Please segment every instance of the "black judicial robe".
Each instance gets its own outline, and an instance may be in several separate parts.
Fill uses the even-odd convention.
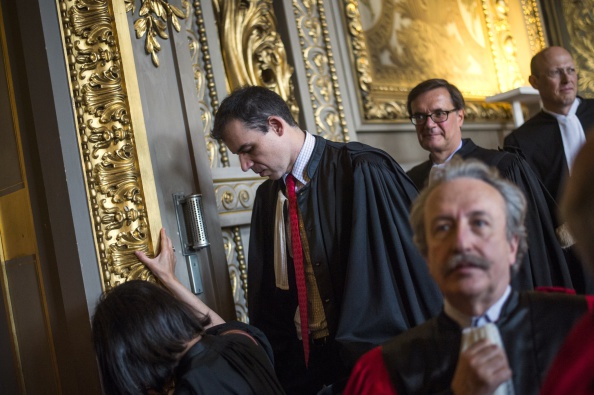
[[[537,287],[560,287],[572,289],[581,294],[590,293],[594,290],[588,275],[579,261],[567,256],[558,241],[555,231],[556,226],[555,221],[557,205],[527,163],[519,156],[506,152],[482,148],[474,144],[471,139],[463,139],[463,146],[455,153],[464,159],[474,158],[498,169],[502,177],[512,182],[521,189],[527,200],[527,213],[525,223],[527,232],[528,250],[520,266],[520,272],[515,275],[512,281],[513,288],[520,290],[531,290]],[[419,189],[425,186],[433,163],[429,160],[409,170],[407,174]]]
[[[345,377],[357,358],[369,349],[437,314],[442,304],[441,294],[429,274],[427,265],[412,241],[412,232],[408,222],[409,208],[417,193],[416,188],[398,164],[385,152],[357,142],[335,143],[316,136],[315,148],[306,170],[311,181],[297,193],[299,208],[302,214],[309,245],[311,259],[331,338],[336,340],[341,360],[346,363]],[[275,210],[278,192],[284,185],[283,180],[267,180],[258,189],[253,207],[248,266],[248,300],[250,323],[261,329],[269,339],[275,352],[276,370],[281,382],[299,379],[304,364],[301,343],[297,338],[293,320],[297,303],[293,265],[289,262],[289,278],[290,290],[284,291],[276,287],[273,262],[273,249]],[[311,356],[309,370],[314,368]]]
[[[496,323],[499,330],[511,370],[515,394],[528,395],[538,393],[545,376],[557,353],[574,324],[589,310],[585,297],[563,294],[534,292],[512,293],[502,308],[500,319]],[[442,312],[439,316],[393,339],[382,346],[382,354],[383,360],[398,395],[427,394],[451,394],[450,386],[458,360],[461,341],[461,327]]]
[[[560,197],[565,180],[569,174],[559,124],[555,117],[541,110],[517,129],[504,138],[504,149],[513,152],[519,151],[543,183],[553,198],[557,201]],[[588,139],[594,127],[594,99],[586,99],[580,98],[581,102],[575,114],[580,121]]]
[[[180,361],[175,372],[175,395],[190,394],[220,395],[231,394],[251,394],[255,395],[268,394],[283,394],[284,392],[275,374],[272,361],[272,355],[269,343],[263,333],[255,327],[239,322],[228,322],[208,329],[200,341],[190,348]],[[250,336],[233,332],[238,330],[246,333]]]

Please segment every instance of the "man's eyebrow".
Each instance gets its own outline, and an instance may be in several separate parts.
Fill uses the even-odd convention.
[[[246,143],[242,145],[238,148],[237,153],[238,154],[243,152],[252,145],[250,144],[252,143]]]
[[[439,214],[441,215],[437,215],[431,219],[430,223],[433,225],[434,224],[437,222],[446,221],[454,221],[454,217],[448,214]]]

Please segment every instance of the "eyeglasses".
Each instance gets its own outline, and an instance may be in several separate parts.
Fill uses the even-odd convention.
[[[420,113],[415,114],[410,117],[409,118],[414,125],[420,125],[425,123],[429,117],[436,123],[440,123],[444,122],[448,119],[449,113],[454,112],[459,110],[457,109],[450,110],[436,110],[435,112],[426,114]]]
[[[552,79],[556,79],[560,78],[562,74],[566,75],[567,76],[571,76],[576,75],[577,71],[574,67],[568,67],[564,69],[563,68],[559,68],[548,70],[544,73],[544,75]]]

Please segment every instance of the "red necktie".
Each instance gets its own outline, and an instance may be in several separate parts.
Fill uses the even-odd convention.
[[[286,182],[289,205],[289,210],[291,233],[291,241],[294,265],[299,307],[302,339],[306,366],[308,365],[309,353],[309,333],[308,320],[307,293],[303,261],[303,253],[300,235],[297,202],[295,188],[295,178],[291,173],[286,178]]]

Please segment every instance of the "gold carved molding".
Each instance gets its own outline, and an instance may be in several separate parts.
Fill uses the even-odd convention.
[[[532,53],[519,52],[515,34],[526,34],[530,43],[530,49],[535,52],[543,46],[544,40],[537,11],[533,1],[524,1],[520,17],[524,22],[521,27],[511,25],[509,0],[494,0],[434,1],[420,2],[413,0],[383,0],[375,2],[351,0],[343,0],[343,6],[353,70],[358,82],[359,100],[363,117],[369,122],[382,122],[386,121],[407,122],[406,95],[418,83],[429,78],[446,78],[459,87],[469,102],[467,113],[475,120],[507,121],[512,119],[509,106],[500,104],[487,104],[483,98],[526,84],[519,70],[519,64],[530,59]],[[453,22],[447,25],[440,22],[447,19]],[[362,9],[365,13],[362,21]]]
[[[537,0],[521,0],[521,4],[523,12],[523,15],[528,35],[528,39],[531,53],[535,54],[546,47],[546,43],[542,26],[538,10]]]
[[[210,167],[230,167],[227,147],[219,141],[212,138],[210,134],[213,123],[213,114],[217,111],[219,104],[214,78],[209,46],[207,41],[205,25],[200,1],[194,1],[194,16],[196,24],[196,29],[187,29],[190,42],[190,53],[192,60],[194,72],[194,76],[200,108],[201,115],[204,125],[204,133]],[[207,89],[210,102],[210,109],[205,101]]]
[[[141,6],[139,10],[139,17],[134,23],[134,27],[138,40],[146,35],[145,42],[145,49],[146,53],[151,55],[152,63],[159,68],[159,61],[157,53],[161,50],[161,45],[158,40],[158,37],[165,40],[169,38],[167,31],[168,19],[178,33],[181,28],[179,20],[187,17],[186,12],[164,0],[141,0]],[[133,14],[135,10],[135,0],[124,0],[126,11]],[[187,0],[182,0],[182,5],[186,10],[188,7]]]
[[[225,253],[227,258],[227,262],[237,262],[229,266],[229,271],[232,291],[235,307],[237,320],[244,322],[249,322],[248,314],[247,297],[248,290],[247,283],[247,264],[243,246],[243,242],[239,227],[222,228]]]
[[[486,22],[491,50],[499,84],[499,91],[504,92],[526,84],[520,73],[517,58],[518,52],[516,43],[512,33],[512,29],[509,20],[509,7],[508,0],[482,0],[483,11],[486,17]]]
[[[305,64],[308,87],[316,124],[318,129],[317,134],[331,140],[349,142],[349,137],[338,81],[334,59],[330,44],[329,33],[324,8],[323,1],[303,1],[293,0],[293,5],[303,58]]]
[[[238,211],[252,210],[257,188],[262,184],[263,180],[261,179],[246,179],[248,180],[234,181],[215,181],[214,189],[217,202],[217,207],[220,214]]]
[[[150,255],[154,252],[152,235],[157,234],[161,224],[138,88],[124,3],[98,0],[60,0],[59,12],[64,50],[68,67],[68,75],[83,169],[103,288],[108,289],[124,281],[132,279],[152,279],[152,274],[135,258],[134,251],[142,251]]]
[[[222,53],[224,61],[227,80],[227,89],[231,91],[239,87],[247,85],[257,85],[266,87],[278,93],[288,104],[295,119],[298,119],[299,108],[295,100],[291,78],[294,69],[288,64],[285,48],[276,29],[277,23],[271,0],[213,0],[215,10]]]
[[[579,72],[578,87],[580,94],[589,97],[594,97],[594,10],[594,0],[582,0],[578,1],[563,1],[564,16],[569,34],[572,51]]]

